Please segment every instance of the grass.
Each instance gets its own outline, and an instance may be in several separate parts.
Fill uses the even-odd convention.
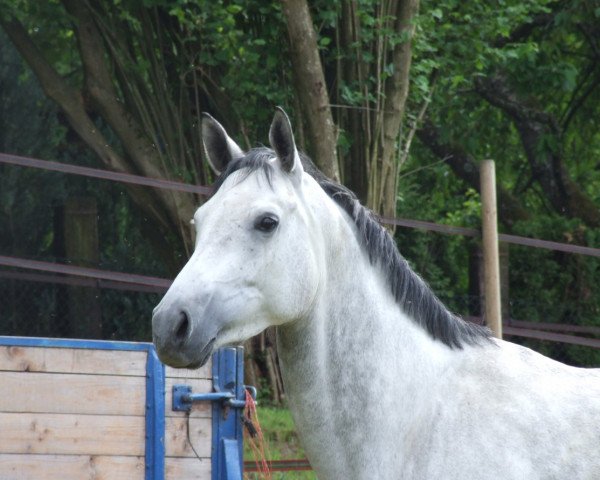
[[[265,449],[267,460],[298,459],[306,458],[304,451],[299,442],[292,419],[291,414],[288,409],[274,407],[260,406],[258,409],[258,416],[263,433],[266,442]],[[274,472],[272,476],[273,480],[314,480],[317,478],[313,471],[293,471],[291,472]],[[244,441],[244,460],[253,462],[254,458],[248,440]],[[250,480],[254,480],[260,478],[256,473],[247,473],[243,476]]]

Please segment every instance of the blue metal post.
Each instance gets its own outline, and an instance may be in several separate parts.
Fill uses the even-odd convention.
[[[148,349],[146,369],[146,432],[145,436],[146,440],[145,453],[145,480],[163,480],[165,469],[165,373],[164,366],[158,358],[155,349],[152,347]]]
[[[223,402],[213,402],[212,419],[213,430],[212,471],[212,480],[241,480],[243,468],[243,427],[241,421],[241,413],[240,408],[230,408]],[[217,351],[213,356],[213,387],[216,392],[229,391],[234,393],[236,399],[241,400],[245,399],[245,390],[243,380],[243,348],[227,348]]]

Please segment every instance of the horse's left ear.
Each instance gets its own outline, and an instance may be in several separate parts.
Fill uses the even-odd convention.
[[[206,159],[216,175],[220,175],[226,168],[229,162],[244,155],[242,150],[228,135],[222,125],[207,113],[203,113],[201,126],[202,136],[202,140]]]
[[[287,115],[281,107],[277,107],[269,132],[269,141],[277,156],[281,163],[282,168],[289,173],[296,171],[302,171],[302,167],[293,134],[291,124]]]

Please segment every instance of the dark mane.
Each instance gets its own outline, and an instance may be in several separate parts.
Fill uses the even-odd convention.
[[[465,344],[470,345],[479,344],[489,339],[491,335],[487,328],[466,321],[450,312],[436,296],[422,278],[412,270],[407,261],[400,253],[391,235],[381,226],[376,217],[370,210],[361,205],[355,194],[345,187],[329,179],[321,173],[307,156],[300,154],[304,170],[313,177],[325,192],[351,217],[357,228],[359,242],[367,251],[371,264],[379,266],[385,274],[391,291],[402,310],[429,333],[431,337],[442,342],[452,348],[462,348]],[[262,147],[250,150],[245,156],[231,162],[215,182],[215,191],[219,189],[227,177],[237,171],[244,170],[246,176],[261,169],[270,183],[274,167],[267,161],[276,155],[271,149]]]

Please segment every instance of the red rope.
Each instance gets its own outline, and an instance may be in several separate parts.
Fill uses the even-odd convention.
[[[257,413],[256,404],[250,393],[246,389],[246,405],[244,411],[244,415],[253,427],[252,433],[245,429],[245,439],[251,448],[256,466],[255,472],[256,478],[267,480],[272,480],[272,475],[268,465],[266,452],[268,450],[258,418]],[[243,476],[249,478],[248,473]]]

